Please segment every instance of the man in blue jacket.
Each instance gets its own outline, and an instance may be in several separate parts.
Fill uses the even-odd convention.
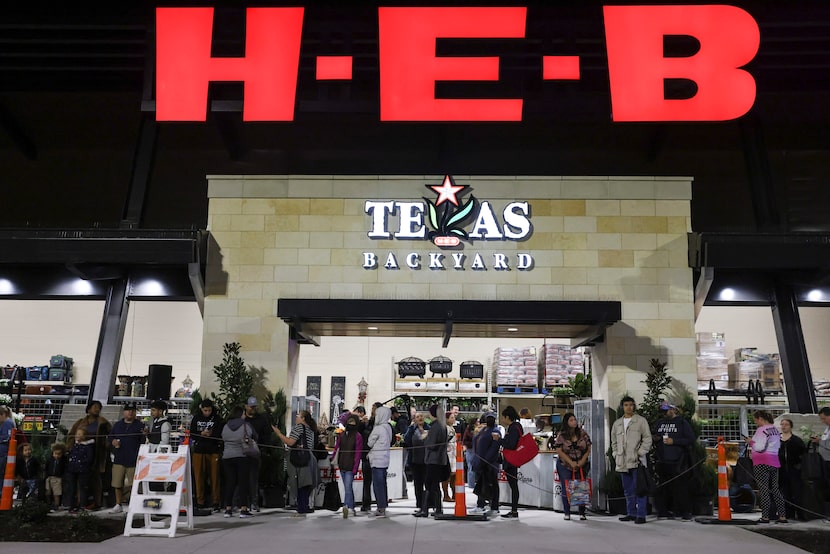
[[[132,403],[125,405],[123,409],[123,417],[114,424],[107,439],[111,450],[115,454],[112,469],[112,486],[115,492],[115,505],[110,513],[120,513],[124,511],[122,504],[128,502],[134,476],[140,446],[144,441],[144,424],[136,418],[136,405]]]
[[[691,520],[689,481],[690,475],[684,473],[690,469],[689,449],[695,439],[690,423],[678,413],[677,407],[664,401],[659,408],[665,415],[654,424],[653,442],[656,446],[657,473],[659,484],[655,501],[659,518],[673,519],[675,514],[680,515],[684,521]]]

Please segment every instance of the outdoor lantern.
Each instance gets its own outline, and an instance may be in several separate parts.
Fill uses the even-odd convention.
[[[359,403],[362,404],[365,402],[367,394],[368,384],[362,377],[358,384],[359,393],[358,398]]]

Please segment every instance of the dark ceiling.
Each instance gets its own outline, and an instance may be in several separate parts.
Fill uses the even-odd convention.
[[[527,39],[519,43],[493,41],[484,52],[492,56],[494,44],[502,58],[502,81],[496,85],[438,84],[438,95],[521,95],[525,100],[524,122],[509,124],[378,123],[377,3],[307,2],[295,122],[283,123],[241,123],[241,85],[212,85],[213,108],[206,123],[152,123],[153,17],[155,5],[185,5],[189,2],[131,2],[99,3],[28,2],[3,7],[0,25],[0,184],[5,207],[2,227],[117,227],[123,222],[131,185],[143,163],[138,147],[142,128],[156,139],[138,225],[145,228],[205,228],[207,207],[206,174],[407,174],[686,175],[694,177],[693,228],[697,231],[830,231],[830,3],[801,1],[738,3],[758,21],[761,31],[761,51],[747,67],[758,83],[757,101],[750,113],[737,121],[721,123],[612,124],[601,4],[593,2],[522,2],[528,6]],[[215,6],[214,56],[243,55],[244,4],[200,3]],[[550,83],[539,80],[539,52],[580,55],[582,74],[580,81]],[[354,80],[344,83],[318,83],[313,75],[316,54],[354,53]],[[439,41],[438,54],[472,55],[480,47],[477,42]],[[505,0],[496,5],[518,5]]]

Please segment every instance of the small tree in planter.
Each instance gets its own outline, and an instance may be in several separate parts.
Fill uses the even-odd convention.
[[[214,372],[219,383],[219,394],[211,393],[217,411],[223,418],[227,419],[231,409],[236,406],[243,406],[253,390],[254,386],[254,379],[252,374],[246,366],[245,362],[240,353],[241,347],[240,343],[234,342],[224,344],[222,362],[214,367]]]

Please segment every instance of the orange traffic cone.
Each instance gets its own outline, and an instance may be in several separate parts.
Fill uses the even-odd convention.
[[[456,437],[456,467],[455,490],[455,509],[453,515],[446,514],[436,514],[435,520],[463,520],[486,521],[488,517],[484,514],[476,514],[468,515],[466,509],[465,491],[464,470],[464,460],[460,433]]]
[[[718,437],[717,449],[718,451],[718,519],[723,522],[732,520],[731,513],[727,475],[725,449],[725,441],[723,436]]]
[[[728,484],[724,437],[720,436],[717,443],[718,445],[718,517],[701,516],[694,519],[699,523],[706,524],[741,525],[755,525],[757,521],[745,519],[732,519]]]
[[[17,441],[13,434],[10,440],[8,453],[2,490],[2,495],[0,498],[0,510],[11,510],[13,502],[14,484],[14,478],[16,461]]]

